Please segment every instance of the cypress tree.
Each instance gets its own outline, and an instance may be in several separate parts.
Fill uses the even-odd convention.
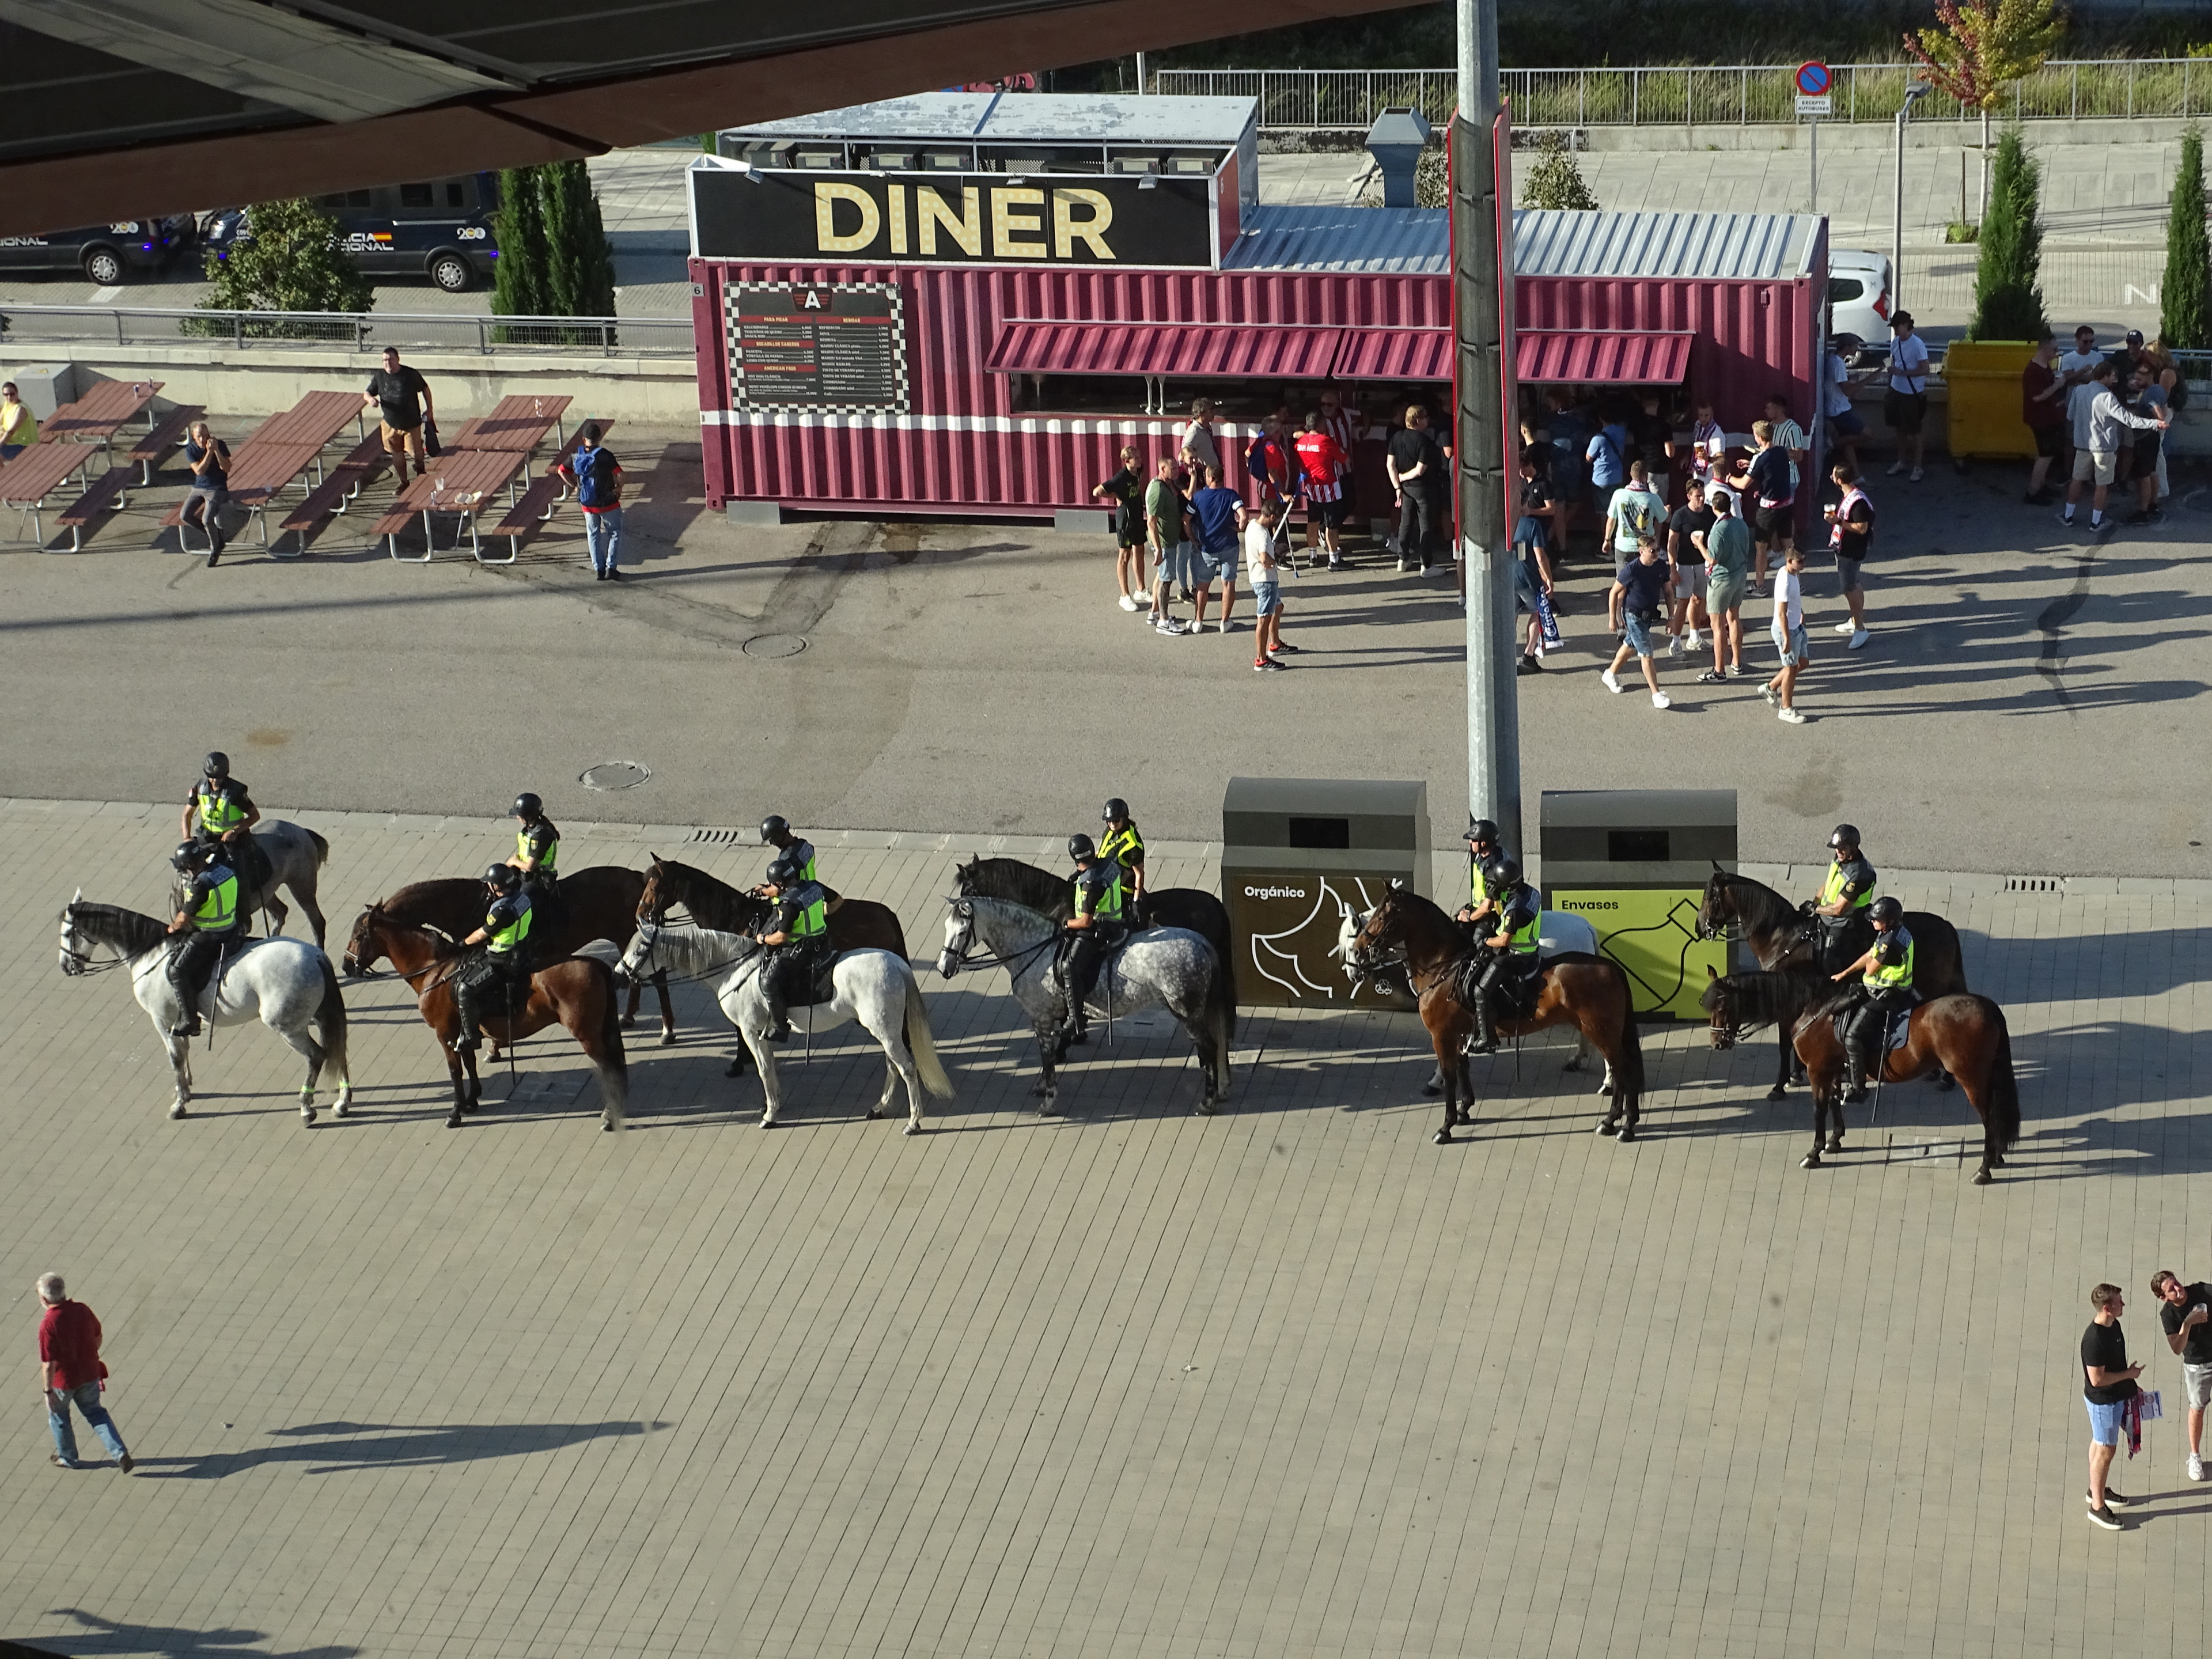
[[[494,222],[498,250],[491,303],[494,315],[543,316],[550,310],[546,273],[548,249],[538,167],[503,169],[500,174],[501,203]]]
[[[2212,247],[2208,246],[2203,170],[2203,134],[2194,124],[2184,133],[2179,166],[2172,188],[2160,309],[2160,343],[2168,349],[2203,349],[2212,345]]]
[[[2026,150],[2017,127],[2007,128],[1997,146],[1988,212],[1980,230],[1973,317],[1966,337],[1971,340],[2035,341],[2046,325],[2040,283],[2039,168]]]
[[[614,315],[616,301],[611,253],[597,199],[584,161],[567,161],[550,164],[540,170],[544,184],[548,314],[605,317]]]

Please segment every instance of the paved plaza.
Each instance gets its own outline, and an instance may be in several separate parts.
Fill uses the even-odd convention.
[[[2174,1411],[2180,1385],[2142,1288],[2158,1266],[2204,1273],[2209,884],[2106,879],[2021,895],[1996,878],[1905,875],[1898,890],[1960,924],[1974,983],[2006,1006],[2027,1103],[2024,1139],[1995,1188],[1972,1188],[1960,1097],[1894,1088],[1827,1170],[1804,1173],[1805,1103],[1765,1104],[1770,1048],[1712,1053],[1701,1029],[1650,1030],[1649,1139],[1629,1149],[1589,1133],[1595,1113],[1553,1038],[1492,1064],[1472,1139],[1437,1149],[1412,1021],[1401,1016],[1247,1013],[1229,1112],[1202,1120],[1180,1040],[1126,1023],[1072,1075],[1064,1121],[1026,1110],[1030,1054],[1000,974],[925,987],[960,1094],[916,1139],[862,1118],[879,1062],[838,1036],[790,1056],[788,1127],[759,1130],[755,1086],[721,1078],[729,1033],[695,988],[679,992],[680,1044],[632,1047],[633,1127],[607,1136],[574,1048],[536,1038],[466,1129],[444,1128],[442,1064],[394,979],[349,985],[356,1115],[300,1126],[294,1057],[264,1031],[232,1028],[197,1060],[198,1109],[173,1123],[156,1041],[116,979],[64,980],[54,966],[55,914],[71,891],[151,910],[161,897],[170,808],[15,800],[0,805],[15,872],[0,933],[9,1053],[9,1313],[28,1344],[35,1272],[59,1267],[104,1320],[114,1407],[140,1471],[55,1472],[27,1410],[0,1497],[0,1636],[64,1655],[1860,1655],[2175,1651],[2202,1632],[2212,1501],[2182,1479],[2179,1420],[2159,1422],[2115,1480],[2147,1500],[2117,1538],[2086,1525],[2073,1347],[2099,1278],[2130,1290],[2130,1345]],[[325,896],[335,925],[404,880],[474,867],[505,844],[500,823],[339,814],[270,802],[331,839]],[[952,860],[985,847],[1041,859],[1036,841],[825,836],[823,868],[843,889],[895,903],[917,957],[934,953]],[[757,854],[678,827],[569,825],[565,863],[641,862],[653,850],[742,877]],[[1158,878],[1210,885],[1212,848],[1165,843]]]

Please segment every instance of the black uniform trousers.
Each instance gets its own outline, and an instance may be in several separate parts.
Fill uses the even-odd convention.
[[[526,948],[502,952],[481,950],[456,973],[453,981],[457,1014],[464,1046],[475,1043],[481,1022],[488,1017],[510,1017],[526,1000],[532,969]]]
[[[1089,928],[1066,930],[1069,941],[1062,966],[1062,979],[1067,1002],[1067,1024],[1080,1029],[1085,1019],[1085,1005],[1096,984],[1099,971],[1108,952],[1125,937],[1127,931],[1120,921],[1094,921]]]
[[[241,943],[243,929],[235,926],[222,931],[194,931],[185,935],[172,952],[167,966],[167,975],[185,1013],[180,1024],[189,1026],[196,1023],[199,999],[210,975],[224,953]]]
[[[1881,1048],[1891,1018],[1897,1011],[1908,1008],[1918,999],[1910,988],[1875,989],[1863,985],[1844,1016],[1843,1033],[1850,1073],[1850,1081],[1855,1087],[1861,1077],[1876,1074],[1883,1058]]]

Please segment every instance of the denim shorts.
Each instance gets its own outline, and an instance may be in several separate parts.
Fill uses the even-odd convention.
[[[1838,576],[1838,592],[1845,594],[1863,590],[1861,569],[1864,560],[1847,557],[1838,554],[1835,561]]]
[[[1625,635],[1627,643],[1638,657],[1648,658],[1655,654],[1648,627],[1637,611],[1624,611]]]
[[[1253,584],[1257,615],[1266,617],[1278,613],[1281,607],[1279,582],[1273,581]]]
[[[2091,1424],[2093,1443],[2112,1447],[2117,1445],[2122,1427],[2125,1402],[2120,1401],[2107,1405],[2090,1401],[2085,1399],[2085,1405]]]
[[[1193,584],[1217,581],[1233,584],[1240,560],[1238,549],[1233,545],[1218,551],[1201,550],[1197,554],[1193,574]]]
[[[1778,625],[1770,629],[1770,635],[1782,657],[1784,666],[1802,667],[1809,664],[1809,646],[1806,629],[1802,623],[1786,633]]]

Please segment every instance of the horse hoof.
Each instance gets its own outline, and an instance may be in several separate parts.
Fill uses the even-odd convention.
[[[880,1121],[886,1115],[881,1109],[872,1109],[867,1114],[868,1121]]]
[[[909,1121],[902,1131],[903,1134],[909,1136],[918,1135],[922,1133],[922,1126],[917,1122]]]
[[[726,1069],[723,1074],[726,1078],[734,1079],[741,1077],[744,1073],[742,1066],[734,1060]]]
[[[1972,1184],[1978,1186],[1985,1186],[1992,1183],[1993,1177],[1989,1168],[1985,1167],[1979,1169],[1972,1180]]]
[[[760,1121],[760,1127],[765,1129],[779,1127],[777,1121],[771,1117],[764,1116]]]
[[[1630,1144],[1637,1139],[1637,1132],[1633,1125],[1624,1125],[1619,1132],[1618,1138],[1620,1144]]]
[[[1436,1145],[1446,1145],[1454,1144],[1454,1138],[1449,1128],[1441,1128],[1436,1133],[1433,1139]]]
[[[1778,1085],[1768,1091],[1765,1098],[1771,1103],[1781,1102],[1786,1100],[1788,1092],[1785,1086]]]
[[[1816,1151],[1806,1155],[1801,1162],[1801,1168],[1808,1170],[1822,1167],[1821,1155]]]
[[[181,1120],[188,1115],[185,1105],[180,1102],[173,1104],[167,1115],[173,1120]]]
[[[635,1015],[627,1014],[621,1017],[619,1023],[621,1027],[625,1030],[634,1029],[636,1022]]]
[[[316,1113],[311,1109],[303,1109],[301,1115],[303,1125],[313,1127],[316,1120]]]
[[[1609,1096],[1614,1092],[1609,1080],[1601,1080],[1590,1092],[1601,1097]]]
[[[453,1128],[462,1127],[464,1121],[462,1115],[458,1109],[450,1114],[446,1121],[446,1127]]]
[[[1423,1085],[1420,1091],[1424,1097],[1431,1098],[1440,1096],[1443,1091],[1441,1085],[1434,1082]]]
[[[614,1132],[617,1126],[613,1122],[603,1120],[601,1127],[603,1132],[611,1133]]]
[[[656,1046],[667,1047],[676,1046],[678,1039],[673,1030],[664,1029]]]
[[[1840,1153],[1844,1149],[1844,1139],[1840,1133],[1827,1139],[1825,1149],[1828,1153]]]
[[[1595,1127],[1595,1133],[1602,1136],[1617,1135],[1620,1132],[1618,1122],[1611,1118],[1601,1121]]]

